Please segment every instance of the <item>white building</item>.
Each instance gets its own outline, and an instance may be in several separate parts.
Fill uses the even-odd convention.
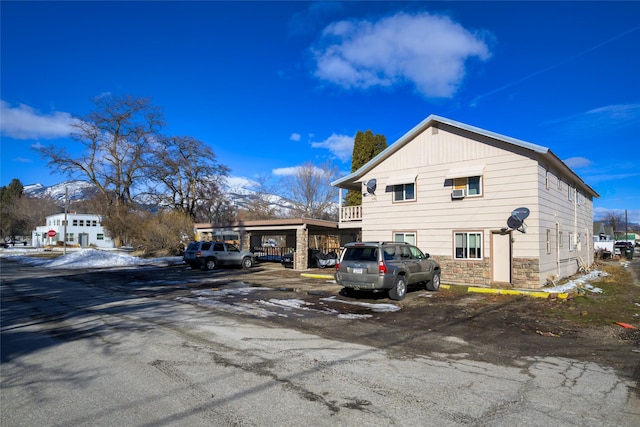
[[[46,217],[46,225],[42,226],[38,226],[36,230],[32,231],[32,245],[35,247],[41,247],[49,245],[58,245],[58,242],[63,242],[63,235],[65,232],[65,214],[67,219],[66,234],[66,242],[67,246],[83,247],[112,248],[115,246],[113,241],[107,236],[102,225],[102,216],[94,214],[61,213],[52,215]],[[54,236],[50,237],[54,231]]]

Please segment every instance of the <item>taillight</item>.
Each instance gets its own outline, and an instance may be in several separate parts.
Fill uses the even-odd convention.
[[[337,261],[335,265],[337,271],[338,269],[339,271],[340,266],[340,263]]]
[[[388,272],[386,264],[385,265],[384,261],[380,261],[379,264],[379,274],[385,274]]]
[[[201,257],[201,251],[197,251],[196,255],[197,257]]]

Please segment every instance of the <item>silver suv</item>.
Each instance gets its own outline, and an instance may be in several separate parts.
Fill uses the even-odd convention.
[[[418,248],[410,244],[398,242],[355,242],[346,244],[336,267],[335,280],[341,286],[355,290],[387,290],[391,299],[402,300],[406,295],[408,285],[419,283],[425,283],[427,290],[436,291],[440,288],[440,276],[441,272],[439,263],[431,258],[428,253],[424,253]]]
[[[190,243],[184,253],[183,260],[193,268],[198,268],[203,267],[207,270],[212,270],[221,265],[232,265],[241,266],[244,268],[249,268],[253,266],[254,262],[254,255],[250,252],[240,251],[237,246],[229,243],[223,242],[199,241]]]

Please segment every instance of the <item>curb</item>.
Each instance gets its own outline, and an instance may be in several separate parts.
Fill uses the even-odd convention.
[[[569,298],[569,293],[553,293],[541,291],[531,291],[507,289],[472,287],[471,286],[467,288],[467,292],[474,293],[496,294],[503,295],[520,295],[538,298],[550,298],[565,299]],[[333,275],[301,273],[301,277],[310,278],[331,280],[335,278]],[[445,289],[451,289],[450,285],[441,284],[440,288]]]
[[[301,273],[301,277],[311,278],[324,279],[334,279],[334,276],[332,275],[315,274],[307,273]]]
[[[525,291],[521,290],[501,289],[489,288],[469,287],[467,290],[468,292],[479,293],[497,294],[504,295],[520,295],[533,297],[540,298],[552,298],[565,299],[569,298],[569,293],[553,293],[541,291]]]

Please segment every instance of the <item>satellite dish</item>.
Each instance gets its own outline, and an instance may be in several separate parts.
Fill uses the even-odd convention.
[[[512,211],[511,215],[507,221],[507,226],[512,229],[518,230],[522,233],[525,233],[525,227],[524,220],[529,216],[530,212],[529,208],[524,207],[520,207]]]
[[[524,207],[520,207],[512,211],[512,217],[516,218],[522,222],[529,216],[530,212],[529,208]]]
[[[510,216],[507,221],[507,226],[512,229],[519,229],[523,224],[523,222],[513,216]]]
[[[375,195],[375,192],[377,183],[376,179],[371,179],[364,184],[366,188],[366,193],[363,193],[363,195]]]

